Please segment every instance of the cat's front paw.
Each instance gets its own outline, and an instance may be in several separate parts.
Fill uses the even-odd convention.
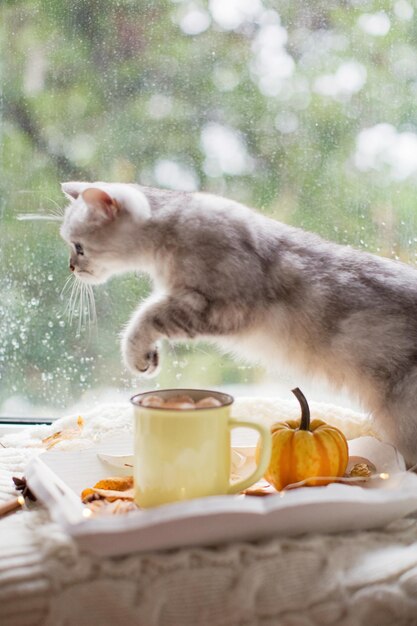
[[[156,345],[151,346],[145,352],[140,346],[130,341],[123,342],[122,349],[125,364],[133,373],[148,377],[156,376],[159,371],[159,351]]]

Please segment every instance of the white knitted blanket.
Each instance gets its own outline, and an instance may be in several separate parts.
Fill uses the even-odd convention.
[[[413,519],[400,520],[384,530],[268,540],[263,542],[231,544],[215,548],[196,548],[112,558],[100,558],[81,553],[76,545],[50,518],[46,510],[38,503],[29,509],[0,519],[0,626],[91,626],[207,626],[320,626],[337,624],[343,626],[417,626],[417,522]],[[11,475],[23,475],[25,465],[31,456],[39,453],[42,438],[58,430],[75,424],[75,416],[60,420],[50,427],[34,427],[1,438],[0,455],[0,500],[6,500],[14,494]],[[127,405],[98,407],[87,416],[79,439],[60,443],[61,448],[87,447],[107,434],[131,429],[130,410]],[[255,415],[268,421],[294,417],[298,410],[295,404],[274,400],[241,399],[236,401],[234,414],[241,416]],[[342,428],[349,438],[370,433],[370,425],[360,415],[334,407],[312,403],[313,414]]]

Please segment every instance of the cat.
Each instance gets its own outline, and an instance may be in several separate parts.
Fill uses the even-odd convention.
[[[164,190],[131,184],[68,182],[61,186],[69,200],[60,233],[70,247],[70,268],[80,280],[92,284],[104,283],[113,274],[140,270],[151,275],[154,293],[136,310],[123,333],[121,345],[125,365],[134,372],[149,375],[155,374],[159,364],[158,341],[165,336],[170,339],[199,338],[213,341],[223,349],[268,366],[280,360],[301,368],[306,374],[323,375],[336,387],[349,389],[373,415],[380,433],[400,449],[408,464],[417,463],[417,271],[408,265],[326,241],[316,235],[278,222],[234,201],[208,194]]]

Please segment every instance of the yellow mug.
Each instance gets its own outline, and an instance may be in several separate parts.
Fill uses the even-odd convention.
[[[271,450],[271,435],[268,426],[249,420],[238,420],[230,417],[230,409],[234,399],[228,394],[205,390],[185,389],[170,389],[139,394],[130,399],[134,406],[135,435],[134,446],[134,470],[135,502],[141,507],[146,508],[172,502],[213,495],[238,493],[252,485],[264,475],[270,460]],[[231,483],[230,478],[231,452],[230,430],[237,427],[252,428],[259,432],[262,439],[261,453],[256,470],[244,479]],[[164,400],[183,394],[189,395],[196,402],[209,396],[220,400],[221,406],[217,407],[188,409],[176,409],[144,406],[140,403],[145,397],[156,395]]]

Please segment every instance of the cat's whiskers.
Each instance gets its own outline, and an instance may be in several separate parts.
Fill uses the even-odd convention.
[[[54,209],[55,214],[60,216],[63,217],[65,212],[65,211],[64,207],[61,207],[56,201],[49,197],[44,197],[47,198],[45,199],[54,204],[56,208]],[[52,209],[50,208],[51,213],[54,210]]]
[[[75,275],[71,274],[66,280],[60,295],[61,299],[68,298],[64,313],[68,316],[70,326],[72,324],[74,317],[78,317],[77,332],[78,337],[84,328],[88,328],[90,335],[92,326],[94,326],[97,318],[96,313],[96,308],[94,294],[92,286],[82,281]]]
[[[46,196],[43,196],[46,201],[51,203],[53,206],[47,209],[43,209],[40,205],[39,209],[40,213],[22,213],[17,215],[16,218],[20,221],[57,221],[62,222],[64,218],[65,209],[58,204],[54,199]],[[22,194],[34,194],[39,193],[41,196],[40,192],[29,190],[21,190],[17,193]]]
[[[88,338],[90,342],[93,328],[97,329],[96,324],[96,310],[94,294],[93,288],[90,284],[84,283],[85,297],[85,305],[84,305],[86,313],[85,323],[88,328]]]
[[[87,330],[87,327],[90,335],[91,324],[91,320],[90,305],[88,288],[87,284],[83,283],[83,325]]]
[[[58,220],[62,221],[64,217],[64,213],[54,207],[52,208],[50,207],[48,211],[49,212],[42,213],[51,217],[55,217]]]
[[[54,213],[42,214],[27,213],[23,214],[18,214],[15,218],[19,221],[54,221],[63,222],[63,216]]]
[[[77,304],[79,297],[80,286],[80,282],[74,277],[74,281],[72,287],[66,311],[67,311],[69,318],[69,323],[71,326],[73,319],[74,315],[76,311]]]
[[[81,335],[81,330],[84,324],[85,313],[84,304],[84,298],[85,288],[84,290],[85,285],[83,283],[79,282],[79,314],[78,319],[77,336]]]
[[[94,293],[92,286],[88,284],[86,284],[86,289],[88,306],[89,314],[89,324],[95,324],[97,319],[95,302]]]
[[[71,273],[67,278],[62,289],[60,293],[60,299],[63,300],[70,288],[71,282],[73,279],[74,281],[74,277]]]
[[[63,215],[63,214],[56,210],[50,208],[48,213],[46,214],[52,217],[53,216],[58,220],[63,221],[64,216]]]

